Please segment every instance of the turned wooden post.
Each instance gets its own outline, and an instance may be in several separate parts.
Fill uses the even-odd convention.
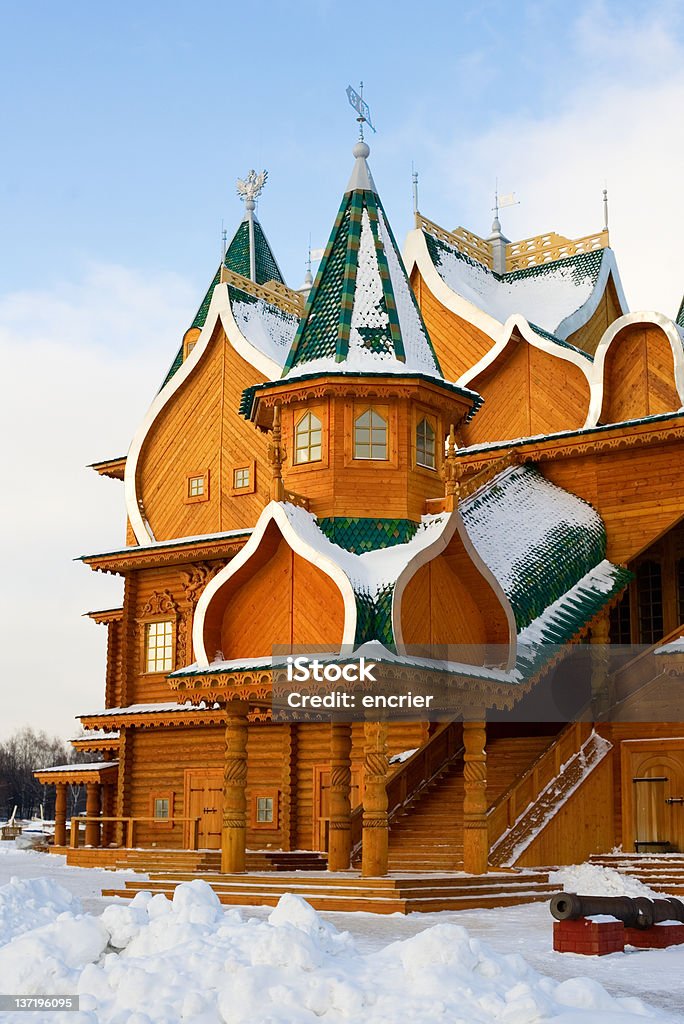
[[[445,457],[442,469],[442,475],[445,486],[445,511],[454,511],[458,505],[461,478],[463,473],[462,467],[458,461],[456,432],[454,424],[451,424],[447,442]]]
[[[226,706],[227,715],[225,731],[225,753],[223,799],[222,844],[221,869],[223,873],[245,872],[246,866],[246,793],[247,771],[248,703],[243,701],[231,701]]]
[[[272,476],[270,488],[270,499],[279,502],[284,500],[285,493],[282,475],[282,467],[286,457],[286,451],[282,443],[281,411],[280,402],[274,406],[273,415],[273,422],[271,438],[267,453],[271,468]]]
[[[590,642],[592,646],[591,679],[592,709],[592,716],[597,719],[608,710],[611,704],[611,694],[609,688],[609,661],[610,623],[609,614],[604,612],[592,623]]]
[[[87,819],[100,817],[100,784],[97,782],[88,782],[86,786],[86,815]],[[85,830],[85,846],[98,847],[100,844],[100,825],[98,821],[87,820]]]
[[[67,800],[67,784],[63,782],[56,783],[55,802],[55,822],[54,845],[59,846],[66,846],[66,822]]]
[[[463,726],[464,757],[463,848],[463,865],[466,872],[474,874],[481,874],[487,872],[489,846],[488,840],[486,788],[487,784],[486,753],[486,721],[464,721]]]
[[[102,798],[102,812],[104,818],[114,817],[114,810],[115,794],[113,785],[109,783],[103,785]],[[103,847],[109,846],[114,841],[114,822],[110,821],[103,821],[101,842]]]
[[[330,788],[330,815],[328,861],[328,871],[343,871],[350,869],[351,839],[351,747],[352,743],[351,724],[347,722],[331,722]]]
[[[362,859],[362,876],[378,876],[387,874],[388,866],[388,846],[389,832],[386,784],[388,769],[387,744],[387,724],[383,722],[366,722],[364,726],[365,738]]]

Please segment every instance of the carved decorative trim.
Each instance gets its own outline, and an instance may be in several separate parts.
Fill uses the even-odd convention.
[[[140,619],[167,616],[178,616],[179,612],[179,607],[169,590],[155,591],[143,608],[141,614]]]

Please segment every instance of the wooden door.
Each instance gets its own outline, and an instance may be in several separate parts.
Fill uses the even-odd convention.
[[[314,797],[312,849],[325,852],[328,850],[328,843],[330,812],[329,806],[330,786],[330,766],[319,766],[314,766],[314,776],[313,791]],[[350,798],[352,811],[361,802],[362,782],[362,767],[351,767],[351,789]]]
[[[630,749],[628,778],[623,773],[623,794],[626,799],[626,819],[628,848],[633,848],[642,853],[657,852],[667,848],[672,852],[684,852],[684,740],[663,739],[661,750],[659,742],[645,742],[633,741],[626,744]]]
[[[185,770],[185,806],[187,810],[187,817],[200,819],[199,824],[198,849],[219,849],[221,845],[221,835],[223,796],[223,773],[219,770]],[[189,825],[186,829],[186,848],[189,844],[190,830]]]

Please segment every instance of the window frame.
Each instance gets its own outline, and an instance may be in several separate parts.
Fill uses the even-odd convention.
[[[433,480],[440,475],[443,466],[445,430],[443,428],[442,418],[429,408],[421,404],[417,404],[412,409],[410,446],[411,454],[411,466],[412,470]],[[417,439],[418,426],[423,420],[427,421],[433,430],[435,437],[435,468],[430,468],[418,462]]]
[[[256,493],[256,461],[255,459],[232,463],[230,470],[230,495],[237,496]],[[241,487],[235,486],[235,474],[240,471],[246,471],[249,473],[249,483],[245,486]]]
[[[358,470],[363,467],[393,469],[398,468],[397,421],[397,408],[396,403],[391,403],[385,400],[377,401],[370,398],[366,400],[350,400],[345,403],[345,467],[355,466]],[[355,425],[360,416],[371,408],[383,417],[387,425],[387,459],[382,459],[355,458]]]
[[[279,830],[279,803],[280,791],[278,788],[262,787],[253,792],[251,802],[251,827],[255,829],[275,831]],[[273,820],[266,822],[258,822],[258,801],[261,799],[268,799],[272,800],[273,812]]]
[[[322,419],[313,408],[307,407],[300,411],[299,415],[293,413],[293,427],[292,462],[293,466],[301,467],[303,466],[314,467],[323,463],[324,443],[324,424]],[[318,447],[319,455],[316,459],[310,458],[298,461],[297,454],[300,449],[297,443],[299,427],[307,417],[316,420],[318,424],[317,432],[321,435],[318,445],[312,446],[311,441],[312,427],[310,422],[307,432],[308,440],[306,451],[310,453],[312,447]]]
[[[176,668],[177,617],[167,614],[141,619],[142,634],[141,639],[142,656],[141,661],[142,668],[141,675],[146,676],[165,676]],[[162,669],[148,669],[148,628],[162,623],[171,625],[171,667]]]
[[[186,504],[202,503],[208,501],[210,496],[210,472],[209,468],[204,468],[187,474],[185,479],[184,502]],[[199,495],[191,495],[190,490],[191,482],[201,478],[203,479],[203,492]]]
[[[169,830],[174,827],[174,805],[175,793],[171,790],[154,790],[149,795],[149,817],[152,819],[151,824],[153,828]],[[155,817],[155,804],[157,800],[164,800],[168,801],[169,812],[167,818],[159,818]]]
[[[287,459],[285,471],[288,478],[292,475],[318,471],[329,467],[329,446],[330,406],[328,398],[323,400],[305,401],[286,408],[283,415],[283,429],[284,441],[287,452]],[[306,462],[298,463],[293,460],[296,447],[296,425],[308,411],[317,417],[321,423],[321,459],[314,462]]]
[[[430,417],[424,416],[419,419],[414,432],[415,447],[415,459],[417,468],[425,469],[433,472],[437,472],[437,434],[433,425],[430,421]],[[427,431],[429,430],[432,436],[431,440],[432,446],[432,463],[431,465],[426,462],[420,461],[419,447],[419,431],[424,424],[426,428],[423,448],[427,453]]]

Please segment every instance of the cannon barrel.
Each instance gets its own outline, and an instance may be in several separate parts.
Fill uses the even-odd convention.
[[[563,892],[554,895],[550,901],[550,911],[555,920],[571,920],[598,915],[609,915],[621,921],[628,927],[645,929],[662,922],[675,920],[684,923],[684,903],[673,897],[651,899],[643,897],[581,895]]]

